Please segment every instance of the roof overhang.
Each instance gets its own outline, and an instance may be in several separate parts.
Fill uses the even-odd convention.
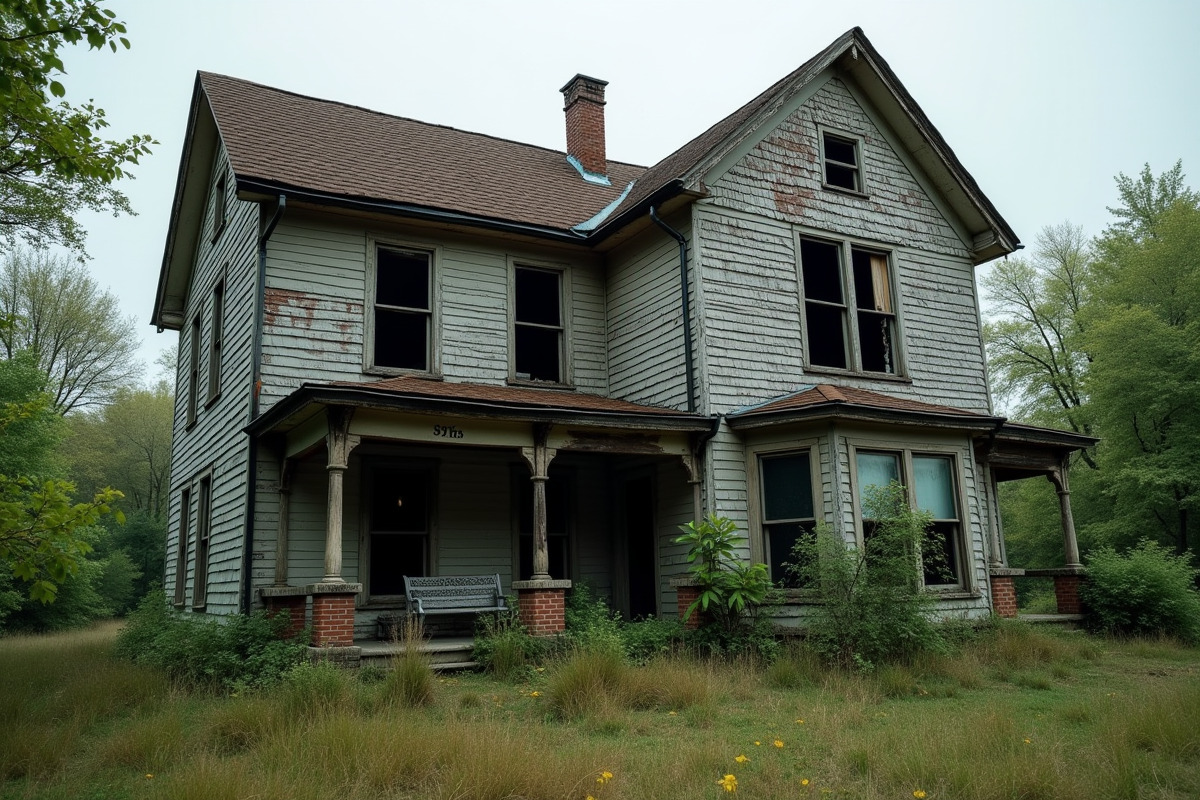
[[[946,430],[986,432],[994,431],[1004,422],[1003,418],[975,414],[875,407],[840,401],[830,401],[800,408],[774,410],[750,411],[726,415],[726,421],[733,430],[739,431],[825,421],[851,421],[895,425],[907,425]]]

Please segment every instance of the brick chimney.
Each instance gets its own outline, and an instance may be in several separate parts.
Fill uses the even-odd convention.
[[[585,171],[599,175],[607,175],[604,109],[605,81],[578,74],[560,90],[564,94],[565,102],[567,153],[577,159]]]

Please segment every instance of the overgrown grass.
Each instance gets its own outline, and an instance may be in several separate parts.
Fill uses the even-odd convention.
[[[432,675],[426,665],[365,672],[362,678],[322,664],[296,666],[277,686],[229,695],[175,688],[161,673],[110,657],[111,627],[80,634],[0,640],[0,798],[159,798],[209,800],[216,798],[415,798],[619,800],[726,796],[716,781],[733,773],[740,797],[905,798],[920,790],[929,798],[988,800],[995,798],[1182,798],[1200,795],[1200,651],[1159,640],[1118,641],[1005,626],[986,633],[956,654],[927,655],[865,673],[825,670],[801,645],[789,645],[774,663],[696,660],[675,653],[636,667],[602,649],[581,649],[507,681],[476,673]]]

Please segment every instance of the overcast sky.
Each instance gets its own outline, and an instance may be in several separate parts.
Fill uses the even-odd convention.
[[[136,217],[87,216],[89,267],[143,328],[146,363],[175,341],[175,332],[156,333],[149,324],[196,70],[214,71],[317,97],[347,102],[384,112],[559,149],[565,147],[561,86],[577,72],[607,80],[607,142],[609,158],[650,166],[785,75],[853,26],[861,27],[1024,243],[1031,244],[1041,227],[1070,220],[1094,236],[1110,221],[1105,207],[1116,203],[1113,175],[1137,173],[1145,162],[1158,174],[1182,158],[1192,187],[1200,184],[1200,2],[904,2],[900,0],[818,2],[601,0],[597,2],[360,2],[320,0],[104,0],[127,23],[132,49],[115,54],[74,49],[66,52],[68,100],[93,99],[108,112],[110,139],[145,132],[160,142],[122,187],[139,213]]]

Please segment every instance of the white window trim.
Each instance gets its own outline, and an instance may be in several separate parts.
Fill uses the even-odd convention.
[[[864,530],[861,506],[861,492],[858,484],[857,465],[857,451],[896,453],[901,457],[901,483],[905,486],[906,500],[911,508],[916,508],[915,487],[911,485],[913,472],[912,459],[914,455],[948,456],[952,459],[956,501],[959,515],[958,545],[960,582],[956,584],[943,584],[927,585],[926,589],[941,596],[977,595],[973,566],[971,521],[967,499],[962,449],[953,445],[907,441],[862,439],[847,438],[848,464],[856,547],[863,548]]]
[[[367,239],[366,270],[363,315],[363,372],[367,374],[390,376],[413,374],[441,378],[441,323],[442,285],[441,281],[443,250],[442,245],[419,241],[368,235]],[[375,312],[377,284],[377,255],[379,248],[424,252],[430,255],[430,313],[427,369],[419,370],[374,365],[375,339]]]
[[[868,376],[873,380],[911,382],[908,372],[905,339],[904,312],[898,278],[899,268],[898,259],[902,252],[899,248],[852,237],[837,237],[828,232],[796,227],[793,233],[799,312],[801,326],[803,367],[806,373]],[[801,254],[801,241],[805,239],[837,245],[846,321],[848,368],[842,368],[812,364],[806,308],[806,295]],[[895,331],[893,346],[894,372],[863,371],[857,301],[853,276],[853,250],[883,255],[887,258]]]
[[[821,124],[817,124],[817,131],[818,146],[820,157],[820,168],[822,188],[827,190],[862,198],[869,197],[864,161],[864,136]],[[825,139],[827,135],[833,136],[853,143],[857,162],[855,166],[857,177],[858,188],[851,189],[830,183],[826,180],[826,166]],[[835,165],[850,166],[844,162],[831,160]]]
[[[750,446],[746,447],[748,516],[750,523],[750,563],[768,563],[764,526],[765,510],[763,506],[761,476],[761,461],[762,457],[781,456],[808,450],[810,465],[810,476],[815,523],[832,521],[831,510],[825,506],[820,456],[821,438],[801,438],[786,442]]]
[[[572,322],[573,312],[572,271],[570,266],[559,262],[549,262],[532,259],[509,257],[507,266],[508,278],[507,326],[508,336],[508,384],[547,388],[574,388],[573,373],[573,343]],[[517,377],[515,365],[516,333],[515,309],[516,303],[516,272],[519,267],[560,273],[560,310],[562,330],[562,340],[560,354],[560,378],[559,382],[541,381]]]

